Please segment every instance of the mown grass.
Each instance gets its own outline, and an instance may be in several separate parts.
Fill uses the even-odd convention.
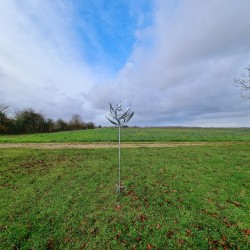
[[[1,190],[0,199],[0,249],[221,249],[249,249],[250,214],[249,209],[250,202],[249,189],[250,146],[249,142],[237,144],[233,142],[222,147],[216,146],[199,146],[171,148],[148,148],[122,149],[122,180],[127,188],[126,193],[116,198],[115,187],[117,180],[117,152],[113,149],[70,149],[56,150],[34,149],[0,149]]]
[[[131,142],[158,142],[181,141],[194,141],[192,142],[201,141],[250,141],[250,128],[122,128],[121,137],[122,135],[122,141]],[[117,128],[103,128],[91,130],[74,131],[51,133],[45,133],[26,135],[16,135],[12,136],[6,135],[0,135],[0,143],[16,143],[35,142],[39,143],[62,142],[117,142]]]

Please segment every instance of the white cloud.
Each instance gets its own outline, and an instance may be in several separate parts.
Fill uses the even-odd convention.
[[[0,93],[2,97],[2,102],[12,105],[14,104],[16,108],[32,107],[43,109],[44,112],[55,117],[61,116],[67,117],[72,113],[68,108],[70,105],[74,111],[82,111],[80,105],[77,110],[76,106],[82,97],[81,94],[88,91],[95,82],[95,78],[90,67],[79,57],[77,50],[77,41],[71,30],[72,14],[61,1],[0,1],[0,8],[0,69],[2,73]],[[71,99],[71,105],[67,102]]]
[[[28,0],[20,2],[13,0],[0,2],[0,88],[1,102],[19,108],[34,106],[40,109],[50,116],[55,117],[69,118],[70,114],[76,113],[83,114],[83,119],[91,120],[98,124],[108,125],[104,115],[108,110],[108,102],[121,99],[125,99],[132,103],[132,107],[135,111],[135,115],[131,121],[130,125],[168,125],[245,126],[250,124],[249,102],[240,98],[240,90],[234,86],[233,79],[239,75],[244,66],[249,65],[250,61],[250,36],[249,29],[250,17],[249,13],[250,1],[219,0],[201,1],[197,0],[181,1],[174,1],[155,0],[152,14],[146,16],[142,13],[139,21],[138,29],[133,32],[137,40],[131,53],[122,69],[111,77],[107,72],[113,72],[103,68],[94,68],[86,62],[81,46],[85,44],[75,32],[74,24],[76,20],[83,22],[78,24],[95,43],[95,33],[85,27],[84,18],[75,17],[75,6],[68,1],[36,1]],[[141,9],[131,4],[130,9],[134,8],[134,13],[140,14]],[[153,18],[146,27],[140,23],[145,23],[148,16]]]
[[[120,72],[117,78],[119,89],[108,87],[111,92],[117,91],[118,95],[132,101],[136,114],[133,119],[136,124],[163,125],[209,125],[213,122],[215,126],[225,126],[227,121],[228,126],[250,125],[249,104],[240,98],[239,90],[233,85],[233,80],[239,73],[243,66],[249,64],[250,52],[250,36],[249,29],[250,17],[248,13],[250,2],[245,0],[236,2],[232,0],[221,0],[203,1],[191,0],[189,1],[178,1],[178,3],[166,1],[156,1],[154,25],[139,31],[138,42],[128,62]],[[103,100],[108,98],[103,96]]]

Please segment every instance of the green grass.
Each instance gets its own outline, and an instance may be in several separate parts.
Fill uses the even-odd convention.
[[[249,249],[250,212],[249,214],[250,198],[249,190],[250,186],[249,168],[250,164],[250,146],[249,142],[237,144],[233,142],[222,147],[216,146],[199,146],[171,148],[148,148],[122,149],[122,180],[128,189],[125,194],[116,199],[115,186],[117,179],[117,151],[113,149],[70,149],[56,150],[34,149],[0,149],[0,169],[1,173],[0,194],[0,249],[167,249]],[[109,130],[97,130],[99,134]]]
[[[250,141],[250,128],[122,128],[121,136],[122,141],[131,142],[158,142],[181,141]],[[117,128],[102,128],[100,129],[64,132],[50,133],[44,133],[28,135],[17,135],[13,136],[5,135],[0,135],[0,143],[6,143],[4,142],[15,143],[36,142],[41,143],[58,142],[68,142],[72,143],[77,142],[117,142]]]

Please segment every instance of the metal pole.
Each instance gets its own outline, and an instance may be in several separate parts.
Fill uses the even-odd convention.
[[[110,113],[106,115],[106,117],[112,124],[117,125],[118,125],[118,138],[119,142],[118,157],[118,178],[119,178],[118,182],[118,186],[116,192],[116,194],[120,194],[121,190],[122,190],[126,191],[126,187],[121,184],[121,173],[120,169],[121,153],[120,131],[120,127],[128,123],[129,120],[133,117],[134,113],[133,111],[131,114],[131,110],[130,106],[125,109],[127,110],[123,110],[122,105],[123,104],[121,100],[120,99],[119,105],[118,103],[116,108],[114,108],[110,103]]]
[[[119,136],[118,134],[119,140],[119,155],[118,159],[119,157],[118,169],[118,173],[119,181],[118,185],[119,193],[120,193],[121,186],[121,182],[120,169],[120,164],[121,152],[120,137],[120,125],[117,127],[119,128],[118,131]]]

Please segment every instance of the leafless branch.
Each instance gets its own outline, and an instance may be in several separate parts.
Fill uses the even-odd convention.
[[[250,92],[250,68],[249,66],[245,68],[246,72],[242,73],[242,74],[239,78],[235,78],[234,81],[237,87],[240,87],[241,91],[241,94],[243,98],[250,99],[250,94],[247,92]]]

